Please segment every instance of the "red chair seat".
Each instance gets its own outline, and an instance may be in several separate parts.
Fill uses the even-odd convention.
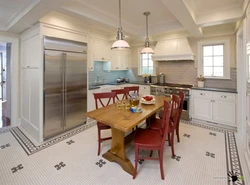
[[[151,146],[152,147],[157,147],[155,148],[159,147],[160,149],[161,144],[162,136],[158,131],[154,130],[137,129],[136,134],[134,139],[134,143],[140,145],[142,148],[143,146],[147,147]]]

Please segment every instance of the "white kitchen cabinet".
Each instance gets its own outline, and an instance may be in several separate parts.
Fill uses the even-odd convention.
[[[103,70],[109,71],[112,70],[128,70],[130,69],[131,55],[131,51],[129,50],[112,50],[111,53],[111,58],[109,62],[104,63]]]
[[[91,38],[91,49],[92,61],[110,61],[110,55],[111,47],[109,42],[107,41],[95,38]]]
[[[41,37],[39,33],[39,26],[36,26],[22,33],[21,38],[21,71],[20,69],[21,76],[20,87],[21,93],[20,97],[21,105],[20,117],[22,127],[23,127],[27,130],[29,134],[33,136],[37,141],[41,141],[42,135],[41,129],[42,127],[42,94],[43,90],[42,85],[43,87],[42,62],[43,58],[42,51],[42,46]]]
[[[142,95],[150,95],[150,86],[148,85],[139,85],[139,94]]]
[[[98,89],[96,89],[88,90],[87,106],[87,110],[90,111],[95,110],[96,109],[94,95],[93,97],[93,93],[97,93],[101,92],[99,87]]]
[[[41,81],[42,83],[41,72],[39,68],[22,68],[21,71],[21,110],[20,114],[21,118],[21,124],[35,139],[39,140],[39,134],[40,124],[39,120],[41,120],[41,116],[43,115],[40,114],[42,107],[40,101],[42,96]]]
[[[236,100],[235,94],[233,93],[219,92],[212,91],[192,90],[193,100],[192,99],[193,105],[192,118],[198,119],[206,121],[218,123],[227,125],[236,127],[235,116],[236,112],[235,110],[236,104],[235,100]]]
[[[21,64],[22,68],[37,68],[41,67],[41,58],[40,58],[36,56],[40,56],[41,43],[40,39],[40,35],[37,33],[36,35],[32,35],[32,36],[26,39],[21,41]]]

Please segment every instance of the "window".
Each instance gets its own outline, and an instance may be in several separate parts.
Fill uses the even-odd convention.
[[[140,59],[141,58],[140,62],[141,74],[149,74],[153,75],[154,73],[154,64],[152,60],[152,54],[139,54],[141,55]]]
[[[231,53],[230,46],[230,40],[229,38],[227,39],[215,39],[217,40],[212,39],[200,41],[197,44],[197,63],[198,71],[197,76],[201,75],[207,78],[216,79],[230,79],[230,62],[233,58],[233,53]]]
[[[223,51],[224,45],[212,45],[208,46],[203,46],[203,76],[206,77],[223,77],[223,72],[224,74],[223,67],[223,56],[224,52]]]

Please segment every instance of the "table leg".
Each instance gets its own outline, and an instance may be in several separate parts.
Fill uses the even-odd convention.
[[[102,155],[104,158],[111,162],[116,162],[122,166],[123,170],[132,175],[133,175],[134,171],[135,170],[133,165],[132,164],[129,159],[126,158],[125,151],[125,141],[124,143],[125,137],[125,133],[117,129],[113,128],[111,128],[112,132],[112,144],[111,149]]]

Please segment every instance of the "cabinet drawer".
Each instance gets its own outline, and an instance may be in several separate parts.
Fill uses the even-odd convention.
[[[212,98],[212,92],[211,91],[207,91],[193,90],[193,96],[199,98]]]
[[[235,101],[235,94],[231,93],[219,92],[213,92],[213,99],[225,101]]]

